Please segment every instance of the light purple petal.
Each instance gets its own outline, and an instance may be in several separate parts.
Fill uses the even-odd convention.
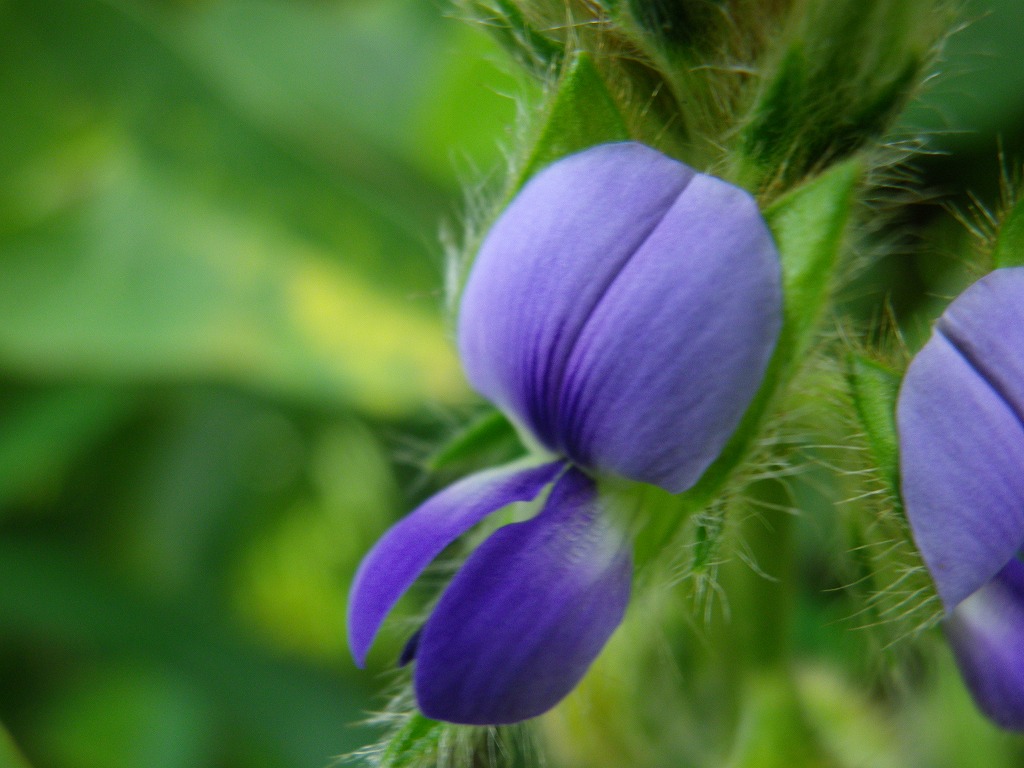
[[[604,510],[591,480],[574,468],[558,479],[543,511],[536,518],[499,529],[465,562],[424,627],[417,651],[415,686],[420,708],[427,717],[465,724],[500,724],[516,722],[538,715],[555,705],[578,683],[623,617],[629,597],[632,566],[628,544]]]
[[[528,185],[501,217],[485,241],[466,287],[460,320],[460,349],[471,383],[531,428],[546,445],[581,465],[656,484],[676,493],[690,486],[720,452],[759,386],[781,324],[780,266],[773,241],[752,197],[726,182],[701,174],[640,144],[601,145],[555,164]]]
[[[900,392],[897,415],[901,454],[902,493],[913,534],[948,612],[998,573],[1024,544],[1024,430],[1011,385],[994,382],[993,375],[1009,377],[1020,358],[1024,337],[1024,315],[1014,319],[1002,291],[1009,290],[1021,297],[1020,286],[1001,279],[991,284],[987,279],[955,301],[937,327],[934,334],[909,367]],[[945,333],[952,326],[955,344]]]
[[[585,465],[678,492],[691,486],[722,450],[759,387],[777,339],[782,317],[780,264],[774,243],[753,199],[746,192],[711,176],[697,175],[606,291],[579,337],[570,358],[561,394],[560,427],[567,455]]]
[[[489,514],[512,502],[532,500],[564,467],[560,462],[525,468],[520,464],[484,471],[470,476],[436,494],[392,527],[367,554],[354,577],[348,604],[348,629],[350,649],[357,664],[361,667],[374,638],[388,612],[431,561],[456,539]]]
[[[478,390],[527,427],[549,448],[559,448],[557,407],[566,363],[584,324],[609,285],[695,175],[692,169],[636,142],[601,145],[559,161],[531,179],[492,227],[477,257],[463,294],[459,325],[460,354],[470,381]]]
[[[1014,558],[991,582],[956,607],[946,624],[947,635],[963,677],[979,708],[995,722],[1005,728],[1024,731],[1024,564]]]
[[[938,322],[938,329],[990,383],[1020,419],[1024,418],[1024,268],[999,269],[980,279],[952,303]]]

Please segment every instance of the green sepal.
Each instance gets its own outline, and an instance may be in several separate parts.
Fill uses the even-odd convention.
[[[497,41],[527,70],[537,77],[544,77],[546,73],[560,64],[565,54],[563,45],[542,33],[526,16],[516,3],[511,0],[468,0],[465,4],[472,13],[478,16]]]
[[[425,768],[436,764],[442,748],[442,742],[451,726],[445,723],[429,719],[417,712],[412,712],[402,726],[391,736],[383,750],[373,764],[377,768]]]
[[[485,728],[456,725],[427,718],[416,710],[401,714],[401,719],[384,742],[376,749],[366,753],[363,765],[374,768],[433,768],[440,765],[486,765],[492,768],[526,768],[537,764],[532,742],[523,726]]]
[[[731,474],[746,459],[775,396],[791,378],[807,351],[818,327],[823,310],[831,290],[848,220],[855,202],[855,190],[862,170],[860,160],[854,158],[838,165],[779,199],[765,211],[764,215],[780,253],[784,301],[783,322],[775,350],[761,385],[737,429],[721,454],[692,488],[680,496],[680,515],[670,528],[673,533],[687,516],[707,507],[718,495]]]
[[[742,180],[754,186],[776,176],[787,186],[821,163],[843,157],[856,150],[868,140],[879,136],[913,87],[921,69],[920,61],[911,58],[888,80],[857,99],[834,94],[833,99],[846,99],[849,103],[825,100],[824,110],[822,100],[813,98],[816,92],[828,88],[825,83],[816,81],[821,75],[807,60],[806,50],[794,45],[782,59],[775,77],[759,99],[751,120],[741,134],[740,152],[757,168],[756,172],[748,170]]]
[[[998,268],[1024,266],[1024,196],[1022,196],[1006,214],[1002,221],[995,243],[993,251],[994,266]]]
[[[900,378],[897,373],[872,360],[858,354],[850,354],[847,361],[847,377],[856,413],[864,432],[872,459],[889,485],[894,497],[899,499],[899,472],[898,443],[895,414]]]
[[[948,4],[940,0],[828,0],[809,3],[794,15],[784,41],[764,65],[760,87],[735,137],[739,180],[750,189],[788,188],[812,171],[851,155],[866,144],[883,136],[909,100],[926,74],[932,50],[946,32],[950,17]]]
[[[784,322],[773,361],[784,362],[787,368],[800,358],[806,349],[832,287],[832,278],[837,264],[845,230],[854,202],[854,192],[862,170],[860,160],[853,159],[836,166],[810,182],[794,190],[771,205],[764,214],[779,249],[783,275],[784,301]]]
[[[563,157],[597,144],[629,139],[629,133],[624,119],[601,75],[587,54],[581,52],[564,73],[550,102],[538,136],[521,170],[516,176],[512,191],[516,191],[533,175],[543,167]]]
[[[721,455],[689,493],[710,499],[731,472],[741,461],[761,426],[762,419],[775,393],[788,381],[807,350],[832,287],[833,274],[837,265],[847,222],[854,202],[854,190],[862,169],[858,160],[851,160],[838,166],[780,199],[764,212],[780,254],[784,299],[783,322],[775,350],[762,384],[736,432]]]
[[[524,454],[524,448],[513,425],[498,409],[489,409],[459,430],[433,453],[427,460],[427,468],[431,473],[444,472],[457,472],[464,474],[483,467],[506,463]]]

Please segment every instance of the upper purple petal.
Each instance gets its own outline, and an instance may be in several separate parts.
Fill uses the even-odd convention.
[[[951,304],[938,322],[937,327],[1003,398],[1019,419],[1024,419],[1024,267],[997,270],[976,282]]]
[[[472,384],[532,429],[545,445],[588,467],[655,484],[677,493],[693,484],[723,448],[760,384],[781,325],[781,277],[777,251],[754,200],[744,191],[713,177],[696,174],[688,167],[638,143],[601,145],[556,163],[533,180],[506,210],[486,239],[465,289],[459,328],[461,354]]]
[[[628,543],[604,509],[592,481],[577,469],[570,469],[557,481],[543,511],[531,520],[502,527],[471,555],[443,595],[423,629],[417,651],[415,686],[420,708],[427,717],[465,724],[506,724],[542,714],[569,693],[585,673],[623,617],[629,597],[632,566]]]
[[[566,363],[581,331],[605,291],[695,175],[690,168],[638,143],[604,144],[558,161],[530,180],[495,223],[481,247],[463,293],[459,324],[459,349],[469,379],[477,389],[524,424],[552,450],[559,447],[557,406]]]
[[[489,514],[513,502],[533,499],[561,470],[562,464],[553,463],[526,468],[517,464],[474,474],[437,493],[392,527],[375,545],[363,560],[354,578],[348,604],[348,631],[350,648],[357,665],[362,666],[376,633],[389,611],[430,562],[457,538]]]
[[[914,537],[948,611],[993,578],[1024,544],[1024,389],[1024,302],[1024,269],[996,271],[970,288],[947,309],[931,338],[909,367],[900,391],[897,412],[901,457],[902,493]]]
[[[946,624],[947,635],[965,681],[980,709],[996,723],[1008,729],[1024,730],[1024,564],[1013,558],[994,579],[955,608]]]
[[[716,178],[700,174],[692,180],[604,294],[579,337],[570,357],[561,393],[560,428],[567,454],[583,464],[679,492],[691,486],[723,449],[761,383],[781,326],[782,308],[780,263],[774,243],[753,199],[742,190]]]

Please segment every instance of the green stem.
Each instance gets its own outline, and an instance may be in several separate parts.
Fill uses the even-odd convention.
[[[780,480],[773,479],[756,482],[747,492],[755,501],[756,507],[740,524],[739,539],[740,553],[734,559],[727,574],[734,638],[749,668],[759,670],[785,667],[789,654],[789,630],[793,609],[794,583],[792,502],[787,488]]]

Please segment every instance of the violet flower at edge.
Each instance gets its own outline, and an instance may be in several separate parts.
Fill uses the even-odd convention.
[[[999,269],[978,281],[947,307],[928,342],[910,364],[900,391],[897,414],[901,459],[902,493],[912,532],[944,605],[946,634],[965,681],[980,709],[1001,727],[1024,731],[1024,564],[1019,559],[1024,540],[1024,268]]]

